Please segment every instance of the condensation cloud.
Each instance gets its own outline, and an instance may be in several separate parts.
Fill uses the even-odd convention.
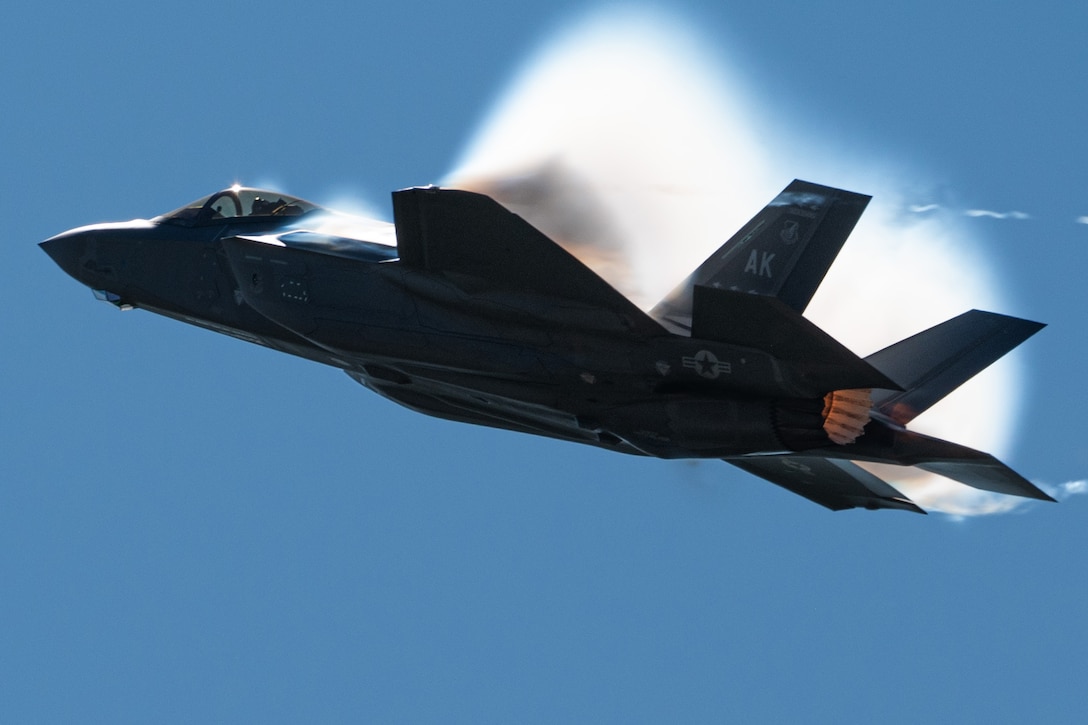
[[[997,211],[982,209],[969,209],[964,212],[966,216],[978,218],[982,217],[1005,220],[1005,219],[1018,220],[1025,220],[1031,218],[1029,214],[1021,211],[997,212]]]
[[[803,170],[810,180],[872,194],[874,199],[805,314],[857,353],[865,355],[971,308],[1003,311],[991,269],[963,226],[965,218],[934,205],[915,206],[886,180],[895,177],[895,169],[848,168],[830,159],[796,157],[797,141],[809,132],[799,127],[796,138],[771,138],[767,130],[781,125],[760,123],[758,102],[720,56],[678,18],[655,11],[612,11],[597,13],[565,29],[530,60],[484,122],[444,184],[489,193],[563,244],[637,304],[648,309]],[[915,421],[913,428],[1002,455],[1009,442],[1018,405],[1019,378],[1015,356],[989,368]],[[933,475],[883,468],[880,473],[926,508],[961,515],[996,513],[1022,505],[1023,499],[984,493]],[[790,159],[777,158],[775,148],[790,147]],[[820,139],[807,139],[809,148],[821,148]]]

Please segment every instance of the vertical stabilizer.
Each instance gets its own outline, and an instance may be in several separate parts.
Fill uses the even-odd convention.
[[[651,315],[678,333],[690,332],[694,287],[701,286],[775,297],[797,312],[803,312],[870,200],[868,196],[802,181],[795,180],[653,309]]]

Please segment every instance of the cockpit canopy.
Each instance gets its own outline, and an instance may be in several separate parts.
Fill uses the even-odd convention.
[[[278,217],[297,217],[321,209],[318,205],[282,193],[252,188],[234,186],[192,202],[176,210],[158,217],[154,221],[185,226],[192,226],[219,223],[228,221],[268,219]]]

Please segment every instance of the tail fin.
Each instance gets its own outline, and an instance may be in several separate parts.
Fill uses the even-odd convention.
[[[650,315],[678,332],[690,331],[694,288],[698,286],[732,290],[775,297],[797,312],[803,312],[868,203],[869,196],[802,181],[795,180],[654,308]]]
[[[969,379],[1027,339],[1045,325],[1030,321],[994,313],[972,310],[866,357],[866,361],[903,387],[902,391],[880,390],[873,393],[874,409],[901,425],[905,425]]]

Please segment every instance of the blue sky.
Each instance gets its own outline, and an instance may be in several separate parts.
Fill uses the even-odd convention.
[[[651,461],[425,418],[369,394],[341,373],[140,312],[119,314],[58,270],[35,243],[75,225],[159,214],[231,183],[272,184],[315,202],[357,197],[386,212],[389,190],[443,179],[531,53],[587,8],[582,3],[397,3],[374,9],[352,3],[193,3],[172,8],[121,2],[102,9],[44,2],[6,9],[0,124],[8,280],[4,286],[0,466],[0,712],[10,721],[638,722],[809,721],[1081,722],[1088,632],[1084,497],[970,520],[878,512],[831,513],[723,465]],[[799,167],[776,185],[843,162],[918,202],[953,210],[1022,211],[1029,219],[961,216],[961,224],[993,267],[1003,312],[1050,323],[1020,356],[1027,376],[1008,462],[1033,480],[1055,485],[1088,477],[1083,369],[1087,216],[1083,31],[1088,13],[1073,3],[850,3],[690,2],[667,6],[699,31],[752,101],[760,139]],[[889,289],[912,285],[902,269],[881,269]]]

